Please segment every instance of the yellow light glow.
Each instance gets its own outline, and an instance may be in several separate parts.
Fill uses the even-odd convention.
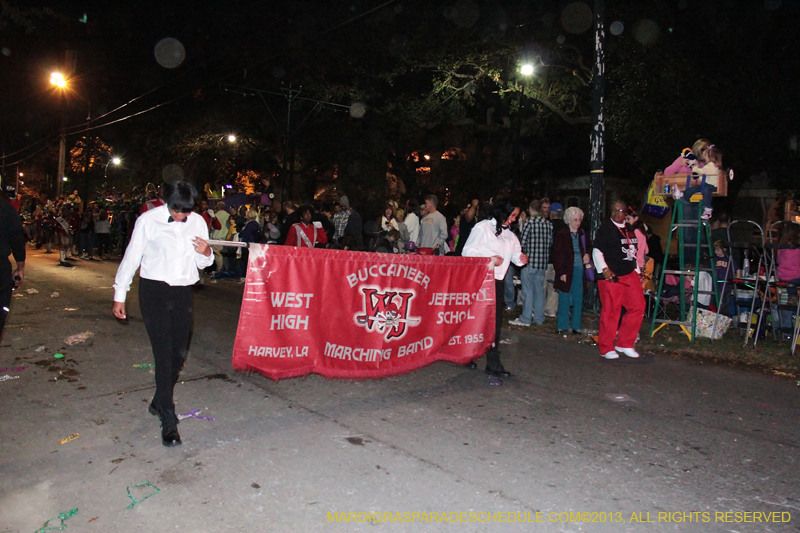
[[[53,72],[50,79],[50,83],[60,88],[65,88],[67,84],[66,80],[63,75],[57,72]]]
[[[236,141],[236,136],[232,134],[230,135],[227,136],[228,141],[232,143]]]
[[[533,65],[528,63],[524,64],[520,67],[520,72],[524,75],[530,75],[534,74],[535,70]]]
[[[448,149],[442,154],[441,159],[446,160],[466,160],[466,156],[459,147],[454,147]]]

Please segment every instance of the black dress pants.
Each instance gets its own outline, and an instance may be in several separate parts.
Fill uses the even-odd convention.
[[[2,334],[11,303],[14,283],[12,275],[14,275],[10,263],[7,258],[0,258],[0,338],[2,338]]]
[[[496,369],[501,366],[499,355],[500,351],[499,347],[501,338],[501,333],[503,318],[503,311],[505,307],[504,296],[504,280],[495,280],[496,323],[495,324],[495,340],[493,345],[486,354],[487,358],[487,368]]]
[[[167,410],[174,409],[173,396],[173,389],[186,358],[191,331],[192,319],[192,299],[191,286],[171,286],[164,282],[141,278],[139,286],[139,300],[141,312],[151,344],[154,357],[156,386],[155,401],[160,408]]]

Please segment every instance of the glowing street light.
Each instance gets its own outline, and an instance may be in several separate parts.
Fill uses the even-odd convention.
[[[121,158],[117,157],[113,157],[107,162],[105,166],[104,177],[104,183],[108,183],[108,178],[107,174],[109,165],[113,163],[115,166],[119,166],[121,163]],[[112,183],[113,185],[113,181],[112,179]]]
[[[109,160],[105,166],[105,168],[104,177],[107,178],[107,173],[109,165],[113,163],[113,164],[118,165],[121,163],[121,159],[118,157],[113,157],[113,158]]]
[[[526,64],[521,65],[520,70],[521,74],[527,76],[531,75],[535,73],[535,68],[533,64],[529,63],[524,63]]]
[[[232,143],[236,141],[236,136],[232,134],[230,134],[229,136],[228,134],[227,140]]]
[[[65,77],[61,73],[57,72],[51,73],[50,83],[62,89],[66,88],[67,84]]]

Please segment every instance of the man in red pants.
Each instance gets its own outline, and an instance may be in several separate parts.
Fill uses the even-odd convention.
[[[645,305],[639,269],[637,263],[637,238],[633,230],[625,222],[626,205],[620,201],[613,203],[610,219],[605,221],[598,230],[594,242],[593,258],[596,270],[601,273],[602,279],[598,280],[598,290],[601,302],[598,345],[601,356],[607,359],[617,359],[620,353],[635,359],[640,355],[633,348],[643,320]],[[620,323],[621,308],[625,307],[625,313]]]

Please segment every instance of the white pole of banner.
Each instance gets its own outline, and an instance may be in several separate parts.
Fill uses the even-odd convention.
[[[210,245],[226,246],[233,247],[239,247],[243,248],[248,246],[247,242],[230,241],[220,240],[212,240],[210,239],[206,241]]]

